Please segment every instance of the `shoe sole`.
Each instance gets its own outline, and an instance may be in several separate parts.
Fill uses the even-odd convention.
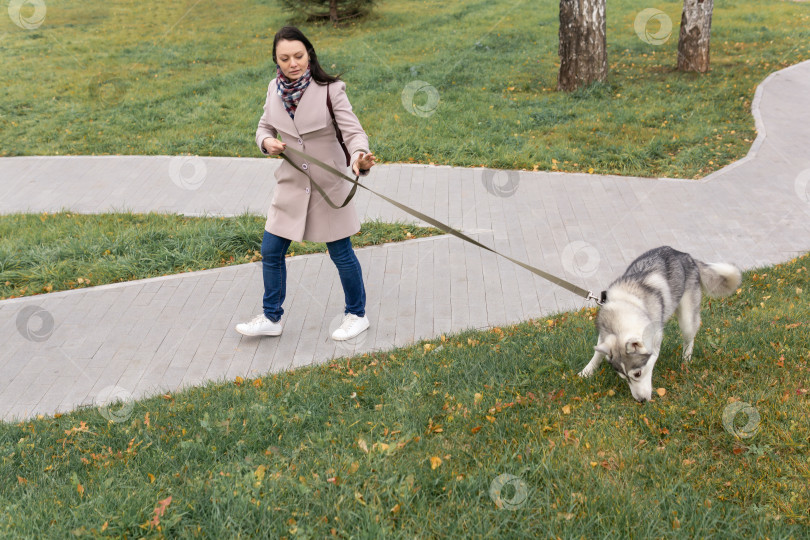
[[[275,332],[259,333],[249,333],[241,331],[238,329],[235,330],[242,335],[250,337],[265,336],[277,336],[281,335],[282,331]]]

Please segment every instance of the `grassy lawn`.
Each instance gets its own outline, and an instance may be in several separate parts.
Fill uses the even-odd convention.
[[[78,214],[66,210],[58,213],[0,215],[0,300],[10,298],[133,280],[257,261],[262,259],[260,253],[265,217],[246,214],[232,218],[204,218],[155,213],[143,214],[124,213],[89,215]],[[373,221],[362,224],[361,231],[351,238],[355,248],[440,234],[439,229],[421,227],[410,224]],[[325,243],[293,242],[288,252],[289,256],[327,251]]]
[[[328,71],[345,73],[350,99],[368,134],[373,149],[383,161],[426,163],[690,178],[701,177],[745,155],[756,135],[750,109],[755,87],[771,72],[810,58],[810,5],[778,0],[729,0],[715,4],[712,28],[712,70],[707,76],[674,72],[682,1],[655,2],[673,23],[673,35],[660,46],[641,41],[633,27],[640,5],[630,0],[611,1],[607,14],[609,81],[569,95],[556,93],[558,2],[456,0],[452,2],[406,0],[381,2],[372,19],[342,27],[301,23]],[[46,18],[40,27],[26,31],[0,15],[0,82],[4,89],[0,110],[0,155],[131,154],[260,156],[252,139],[274,68],[270,57],[273,33],[289,18],[273,0],[186,0],[166,2],[48,0]],[[435,88],[439,102],[429,116],[411,115],[403,104],[403,91],[414,81],[423,81]],[[418,108],[432,108],[427,92],[415,92],[412,102]],[[33,16],[30,5],[22,15]]]
[[[0,426],[0,534],[6,537],[263,537],[281,538],[518,537],[795,538],[806,535],[810,520],[810,427],[807,421],[810,364],[808,255],[782,265],[746,273],[741,291],[727,299],[704,301],[704,320],[691,365],[681,366],[675,324],[668,327],[653,386],[664,389],[647,405],[633,401],[625,384],[605,366],[592,380],[574,376],[588,360],[596,337],[593,308],[480,332],[464,332],[394,350],[356,357],[252,380],[219,381],[178,393]],[[723,415],[746,403],[759,416]]]
[[[597,342],[593,308],[484,331],[471,331],[250,380],[215,381],[188,390],[0,426],[0,537],[367,538],[580,538],[806,538],[810,524],[810,275],[810,254],[780,265],[746,272],[741,291],[727,299],[706,299],[692,363],[682,365],[676,322],[669,323],[654,379],[655,399],[643,405],[633,401],[625,384],[607,366],[587,381],[577,377]],[[756,86],[772,71],[810,58],[810,4],[765,0],[728,0],[715,5],[712,33],[712,70],[707,76],[674,72],[681,1],[646,5],[618,0],[608,6],[609,81],[569,95],[556,93],[558,2],[382,0],[372,19],[337,28],[300,22],[328,71],[344,73],[352,103],[381,161],[698,178],[744,156],[756,136],[750,108]],[[165,2],[47,0],[47,15],[41,27],[24,31],[0,7],[0,156],[86,154],[258,156],[253,136],[274,67],[270,56],[273,32],[289,19],[274,0],[185,0]],[[0,216],[0,299],[256,261],[265,217],[202,218],[160,214],[79,214],[64,212]],[[645,43],[634,34],[633,21],[642,7],[660,8],[673,20],[673,36],[661,46]],[[351,240],[358,247],[439,233],[410,225],[370,222]],[[419,116],[406,108],[430,106],[424,91],[403,105],[403,91],[416,80],[431,84],[440,100],[433,112]],[[326,250],[324,244],[294,243],[290,255]]]

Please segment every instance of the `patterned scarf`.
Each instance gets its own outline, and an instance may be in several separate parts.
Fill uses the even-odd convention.
[[[277,93],[281,98],[285,108],[290,117],[294,119],[294,115],[301,96],[311,81],[311,75],[309,66],[303,75],[296,80],[292,81],[282,74],[281,68],[277,66]]]

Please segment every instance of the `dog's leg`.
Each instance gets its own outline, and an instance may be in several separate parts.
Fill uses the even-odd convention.
[[[579,374],[580,377],[589,377],[597,370],[605,356],[604,354],[597,349],[589,362],[585,367]]]
[[[678,318],[683,341],[683,358],[684,362],[690,362],[692,355],[694,339],[701,324],[700,307],[701,294],[699,290],[692,292],[687,292],[683,297],[678,308]]]

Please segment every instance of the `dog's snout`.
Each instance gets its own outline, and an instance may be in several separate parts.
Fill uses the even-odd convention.
[[[651,392],[647,393],[641,392],[643,393],[636,393],[631,387],[631,393],[634,399],[635,399],[640,403],[644,403],[651,400]]]

